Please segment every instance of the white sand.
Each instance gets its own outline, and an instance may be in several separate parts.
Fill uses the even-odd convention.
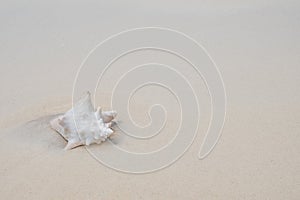
[[[202,2],[150,1],[144,4],[136,2],[121,2],[100,3],[86,1],[76,2],[49,1],[48,3],[2,1],[0,9],[0,85],[1,91],[0,132],[0,189],[1,199],[300,199],[300,96],[299,92],[300,78],[300,23],[300,3],[296,1],[220,1],[215,0]],[[78,148],[71,151],[63,151],[65,141],[49,128],[48,122],[54,115],[69,108],[73,81],[78,67],[85,56],[96,44],[112,34],[126,29],[141,26],[163,26],[177,29],[189,34],[204,45],[218,64],[226,86],[228,98],[228,110],[226,123],[220,141],[214,150],[206,159],[199,161],[197,155],[204,134],[199,134],[195,142],[184,156],[172,166],[158,172],[141,175],[124,174],[110,169],[100,164],[89,155],[84,148]],[[137,105],[132,111],[138,119],[143,117]],[[103,93],[101,97],[105,100],[109,93]],[[205,130],[207,124],[199,128]],[[110,148],[107,144],[100,148]],[[107,109],[109,104],[103,103]]]

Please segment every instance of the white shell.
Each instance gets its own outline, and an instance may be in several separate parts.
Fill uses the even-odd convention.
[[[103,112],[99,106],[95,112],[95,110],[91,102],[90,93],[88,93],[74,105],[72,109],[68,111],[63,115],[61,115],[54,119],[50,123],[51,127],[64,137],[68,142],[65,149],[71,149],[81,145],[89,145],[95,143],[99,144],[107,139],[113,132],[112,128],[111,130],[112,121],[115,117],[117,113],[114,111],[109,111]]]

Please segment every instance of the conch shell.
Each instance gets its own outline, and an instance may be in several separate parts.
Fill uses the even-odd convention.
[[[104,141],[111,136],[114,131],[111,128],[112,124],[112,120],[115,118],[117,113],[114,111],[102,111],[99,106],[95,112],[94,106],[91,101],[90,93],[89,92],[75,104],[72,109],[54,119],[50,123],[51,127],[60,134],[63,138],[67,140],[68,142],[65,148],[67,150],[77,147],[81,145],[89,145],[95,143],[99,144]]]

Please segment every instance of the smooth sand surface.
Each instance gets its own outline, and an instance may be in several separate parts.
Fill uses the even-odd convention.
[[[296,1],[199,1],[183,2],[177,1],[150,1],[143,3],[136,1],[107,2],[85,1],[50,1],[46,3],[37,1],[21,2],[6,1],[1,3],[0,12],[0,86],[1,90],[0,125],[0,187],[1,199],[290,199],[300,199],[300,98],[299,90],[300,80],[300,3]],[[65,111],[71,107],[72,86],[78,67],[89,51],[98,43],[110,35],[126,29],[144,26],[161,26],[180,30],[190,35],[205,46],[218,65],[225,83],[228,97],[227,116],[222,136],[213,152],[203,160],[198,160],[197,155],[210,117],[204,107],[203,122],[194,143],[184,156],[168,168],[153,173],[138,175],[122,173],[106,167],[98,162],[82,147],[69,151],[62,150],[66,143],[59,134],[50,129],[48,122],[57,114]],[[130,109],[135,119],[146,120],[140,110],[147,106],[140,100]],[[102,107],[109,109],[108,98],[110,91],[99,91]],[[149,147],[135,145],[123,139],[119,144],[129,148],[146,149]],[[154,143],[159,145],[169,138],[167,134]],[[177,122],[171,121],[168,126],[176,128]],[[96,148],[111,148],[106,143]],[[116,130],[116,135],[121,135],[120,130]]]

